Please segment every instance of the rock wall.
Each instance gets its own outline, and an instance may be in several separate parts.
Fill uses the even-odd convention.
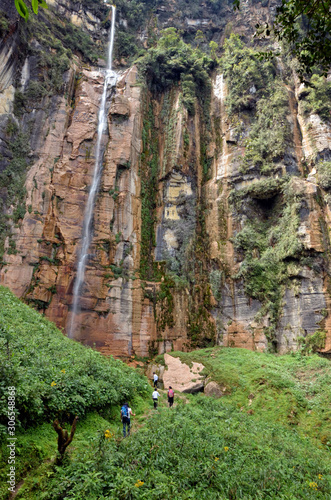
[[[192,114],[184,107],[180,84],[155,94],[142,82],[136,65],[120,72],[115,88],[109,94],[108,132],[101,183],[94,212],[93,236],[80,303],[81,309],[75,321],[74,338],[107,354],[118,356],[149,356],[174,349],[183,350],[215,343],[258,350],[273,349],[279,352],[298,349],[300,340],[318,331],[326,331],[325,353],[331,350],[329,237],[330,213],[328,193],[318,181],[318,161],[331,159],[331,124],[317,114],[304,112],[301,105],[304,89],[296,79],[289,85],[285,77],[281,87],[286,96],[286,125],[290,132],[283,155],[273,160],[274,173],[262,173],[253,163],[245,170],[242,163],[257,117],[256,81],[251,83],[248,109],[230,116],[227,98],[231,91],[231,82],[217,70],[211,75],[212,85],[208,118],[197,100]],[[15,203],[2,208],[11,221],[11,232],[6,237],[0,282],[43,313],[65,331],[71,319],[72,294],[89,185],[93,173],[98,109],[103,83],[102,71],[92,67],[85,67],[77,57],[65,73],[62,94],[43,98],[20,117],[13,114],[15,89],[25,87],[35,72],[34,55],[16,62],[11,55],[19,39],[15,29],[2,46],[0,58],[4,63],[0,78],[1,148],[10,157],[8,123],[30,125],[30,150],[25,185],[24,214],[13,219]],[[267,18],[273,10],[258,10],[254,4],[245,3],[242,12],[234,14],[229,6],[223,5],[222,15],[216,18],[209,3],[203,4],[203,17],[194,19],[180,15],[175,1],[167,11],[161,3],[156,12],[160,27],[182,26],[187,40],[199,29],[221,44],[230,32],[240,32],[246,40],[259,16]],[[64,1],[57,4],[63,15],[98,38],[100,20],[81,6],[72,12]],[[276,261],[277,287],[262,285],[252,270],[257,261],[267,262],[269,247],[272,260],[278,247],[283,256]],[[241,243],[253,224],[256,236],[270,235],[267,246]],[[292,218],[295,247],[292,238],[283,244],[280,235],[286,217]],[[262,281],[269,279],[262,271]]]

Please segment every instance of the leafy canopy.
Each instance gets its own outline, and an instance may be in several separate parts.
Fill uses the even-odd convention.
[[[15,0],[15,6],[17,11],[20,15],[22,17],[26,20],[29,18],[29,9],[27,3],[23,0]],[[31,0],[31,4],[34,14],[38,14],[39,7],[48,8],[47,3],[43,0]]]
[[[138,60],[138,62],[152,92],[162,92],[170,88],[172,85],[180,82],[183,93],[183,101],[189,112],[193,112],[195,96],[203,98],[208,92],[210,88],[210,81],[209,74],[216,64],[216,60],[204,53],[198,48],[194,48],[190,45],[184,42],[175,28],[168,28],[162,30],[160,39],[155,47],[150,48],[146,55]]]
[[[299,64],[298,72],[302,80],[305,75],[310,76],[313,72],[313,68],[317,65],[325,76],[327,75],[331,64],[331,18],[330,14],[331,0],[282,0],[281,6],[277,8],[276,15],[274,20],[269,26],[269,23],[257,24],[255,36],[262,37],[269,37],[272,33],[278,41],[285,41],[289,43],[293,54],[297,57]],[[234,0],[234,9],[240,9],[240,0]]]

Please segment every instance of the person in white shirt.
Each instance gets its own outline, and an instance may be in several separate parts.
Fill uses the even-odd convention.
[[[152,394],[152,396],[154,404],[154,409],[156,409],[158,404],[158,399],[160,396],[160,395],[156,389],[155,389]]]
[[[153,373],[153,378],[154,384],[154,388],[157,389],[158,377],[158,376],[154,371]]]

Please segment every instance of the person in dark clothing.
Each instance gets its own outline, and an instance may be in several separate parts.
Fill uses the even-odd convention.
[[[121,418],[123,425],[123,437],[126,437],[126,435],[130,436],[130,419],[131,415],[135,416],[135,414],[133,414],[132,410],[129,406],[128,403],[124,403],[124,404],[121,409]]]
[[[169,389],[167,395],[168,395],[168,399],[169,407],[172,407],[173,406],[174,398],[174,392],[171,386],[169,386]]]

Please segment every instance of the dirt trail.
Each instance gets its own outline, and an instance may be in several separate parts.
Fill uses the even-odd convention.
[[[140,422],[136,421],[138,420],[133,419],[131,427],[131,434],[136,432],[136,431],[144,426],[147,419],[154,415],[156,411],[152,406],[153,403],[151,403],[151,407],[147,411],[141,415],[139,415],[139,419],[144,419]],[[175,392],[173,408],[177,406],[179,400],[184,401],[185,404],[189,403],[189,400],[184,393]],[[166,408],[170,409],[167,400],[163,398],[159,398],[158,408]],[[167,396],[167,390],[158,388],[157,389],[161,396]]]

